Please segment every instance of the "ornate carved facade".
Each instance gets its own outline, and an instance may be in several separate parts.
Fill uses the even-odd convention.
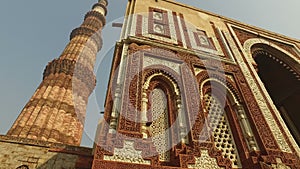
[[[128,17],[124,23],[121,40],[118,44],[114,57],[104,116],[105,120],[102,124],[94,157],[93,169],[104,168],[198,168],[300,168],[299,132],[297,108],[296,100],[299,100],[300,74],[300,58],[299,41],[295,40],[209,13],[169,0],[156,1],[152,0],[136,0],[130,2],[126,13]],[[133,155],[125,153],[128,141],[138,156],[135,160]],[[287,85],[281,85],[280,80],[286,81]],[[124,154],[117,152],[118,156],[113,154],[122,149]],[[267,70],[272,66],[272,71]]]
[[[70,41],[60,56],[47,64],[43,74],[43,80],[14,123],[8,132],[6,136],[0,136],[0,169],[31,169],[36,168],[40,169],[57,168],[79,168],[84,169],[91,168],[92,162],[92,148],[79,147],[81,142],[88,98],[91,93],[94,89],[96,82],[94,72],[94,66],[97,52],[102,48],[101,30],[105,24],[105,20],[107,0],[99,0],[85,16],[83,23],[77,28],[73,30],[70,36]]]
[[[48,150],[72,155],[69,160],[73,168],[112,169],[130,169],[134,168],[157,169],[209,168],[218,169],[240,168],[247,169],[265,169],[278,168],[295,169],[300,168],[299,104],[300,96],[300,41],[270,32],[169,0],[130,0],[128,5],[120,40],[116,45],[105,105],[104,119],[99,126],[93,158],[86,152],[69,147],[62,150],[60,143],[78,145],[81,135],[83,124],[77,121],[84,118],[87,98],[94,87],[93,64],[95,60],[95,54],[101,47],[100,33],[94,33],[103,26],[107,2],[102,0],[94,6],[92,11],[86,15],[84,24],[72,32],[71,41],[60,58],[49,63],[44,73],[44,80],[9,132],[10,137],[34,139],[46,145]],[[37,157],[29,156],[27,160],[14,168],[31,168]],[[67,123],[73,130],[59,127],[61,123]],[[76,97],[79,102],[77,108],[72,102],[71,97]],[[85,57],[74,55],[84,49]],[[61,114],[54,124],[52,119],[57,114]],[[69,85],[72,78],[79,86]],[[14,144],[6,136],[1,140]],[[76,118],[72,112],[80,112]],[[89,43],[81,44],[89,38]],[[56,141],[55,145],[49,144]]]

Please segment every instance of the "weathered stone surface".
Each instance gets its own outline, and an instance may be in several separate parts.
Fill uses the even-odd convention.
[[[0,136],[0,169],[15,169],[20,166],[27,165],[31,169],[61,169],[63,168],[68,169],[83,168],[87,169],[91,167],[92,159],[92,149],[88,148],[69,146],[61,144],[38,141],[30,139],[22,139],[14,137]]]
[[[104,115],[105,119],[97,138],[99,144],[96,148],[93,163],[93,169],[107,168],[114,169],[149,168],[153,169],[211,168],[234,168],[257,169],[277,167],[294,168],[300,168],[300,150],[286,126],[287,122],[283,120],[257,72],[258,63],[255,63],[254,49],[261,46],[262,50],[268,50],[274,52],[274,59],[286,68],[289,67],[290,76],[296,79],[300,76],[299,41],[258,28],[221,16],[169,0],[137,0],[129,1],[128,10],[129,19],[124,22],[125,30],[115,52],[106,102]],[[157,112],[163,112],[160,116],[167,115],[164,119],[169,123],[165,131],[155,132],[163,124],[163,120],[157,124],[154,117]],[[156,88],[164,92],[168,101],[166,105],[158,99],[151,101]],[[134,158],[124,151],[126,142],[132,142],[132,152],[139,152],[142,157]],[[212,100],[204,99],[207,94],[215,95],[217,99],[224,101],[224,103],[213,104]],[[155,143],[157,132],[167,137],[160,142],[160,149]],[[163,141],[168,141],[172,146],[165,152],[161,152],[166,146]],[[223,112],[222,121],[218,119],[213,113]],[[164,111],[153,110],[152,107],[165,106]],[[166,154],[170,154],[170,158],[160,158]],[[118,150],[124,150],[121,156]],[[178,136],[187,135],[183,139]]]

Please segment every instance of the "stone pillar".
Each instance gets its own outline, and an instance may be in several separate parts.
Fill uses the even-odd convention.
[[[75,145],[80,145],[85,117],[86,109],[88,98],[95,86],[96,81],[93,71],[97,53],[102,47],[101,31],[105,23],[107,0],[101,0],[93,6],[91,11],[86,14],[84,21],[81,26],[73,30],[70,36],[70,41],[62,53],[60,57],[48,63],[43,74],[43,80],[10,129],[7,134],[11,136],[61,143]]]
[[[244,110],[242,105],[236,104],[238,105],[235,105],[241,126],[243,133],[244,137],[245,137],[250,150],[250,151],[254,151],[258,150],[258,147],[254,136],[251,128],[247,118]]]
[[[186,114],[185,114],[182,109],[182,105],[180,96],[176,96],[177,100],[176,98],[176,105],[178,116],[179,129],[179,133],[180,139],[182,144],[188,144],[187,129],[186,116],[185,118]]]
[[[148,137],[148,128],[146,124],[148,122],[147,115],[147,108],[148,102],[147,95],[146,91],[143,91],[142,95],[142,99],[141,114],[141,132],[143,136],[143,139],[147,139]]]

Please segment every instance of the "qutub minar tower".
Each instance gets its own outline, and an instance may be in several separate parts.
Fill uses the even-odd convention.
[[[48,63],[43,74],[43,80],[6,135],[0,135],[0,169],[185,169],[189,168],[202,169],[229,169],[233,168],[252,169],[300,169],[300,103],[300,41],[205,11],[170,0],[129,0],[122,29],[120,41],[116,42],[105,104],[104,120],[100,121],[97,129],[94,148],[80,147],[88,98],[95,87],[94,65],[97,53],[102,47],[101,31],[105,23],[108,0],[99,0],[86,15],[82,24],[71,32],[69,43],[59,58]]]
[[[84,21],[80,27],[73,30],[70,36],[70,41],[59,58],[49,62],[44,71],[42,82],[6,135],[10,136],[33,139],[79,146],[81,141],[84,120],[88,98],[91,93],[94,89],[96,81],[93,71],[97,53],[102,47],[101,31],[105,23],[107,0],[102,0],[93,6],[92,10],[86,14]],[[80,87],[80,89],[73,87]]]

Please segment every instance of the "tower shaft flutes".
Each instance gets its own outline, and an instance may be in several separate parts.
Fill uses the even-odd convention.
[[[70,41],[62,53],[60,57],[48,63],[43,74],[43,80],[8,132],[7,135],[26,138],[55,142],[74,145],[80,145],[82,134],[87,102],[89,97],[95,86],[96,81],[93,71],[97,53],[102,47],[101,31],[105,23],[107,0],[100,0],[93,7],[91,11],[86,14],[84,21],[81,26],[73,30],[70,36]]]

